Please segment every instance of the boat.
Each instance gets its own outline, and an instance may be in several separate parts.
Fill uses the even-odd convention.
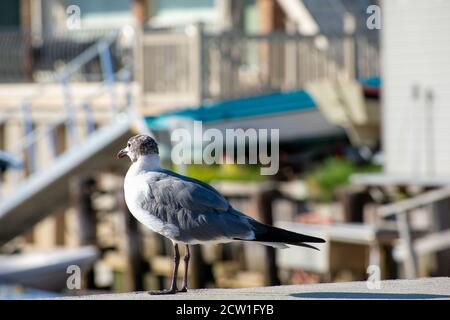
[[[181,127],[190,130],[194,121],[201,121],[203,130],[214,128],[220,130],[225,137],[225,129],[268,129],[278,129],[280,142],[285,142],[346,135],[344,129],[328,120],[319,109],[310,95],[304,89],[286,92],[280,92],[204,104],[197,107],[192,107],[160,114],[156,116],[148,116],[145,120],[150,130],[158,135],[163,131],[170,132]]]
[[[48,291],[60,291],[67,288],[67,282],[68,278],[73,272],[68,272],[68,267],[74,265],[79,267],[83,275],[88,271],[92,269],[94,263],[100,256],[99,250],[94,246],[85,246],[78,248],[60,248],[52,250],[8,255],[0,255],[0,285],[20,285],[24,287]]]

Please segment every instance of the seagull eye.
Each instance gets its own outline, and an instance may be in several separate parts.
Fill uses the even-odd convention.
[[[127,143],[127,147],[130,147],[132,145],[129,143]]]

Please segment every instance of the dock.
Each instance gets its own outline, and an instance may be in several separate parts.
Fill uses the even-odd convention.
[[[334,283],[329,283],[298,285],[289,285],[239,289],[193,289],[186,293],[181,293],[173,295],[150,295],[146,292],[138,292],[109,294],[91,295],[72,297],[66,297],[61,299],[106,300],[297,300],[320,299],[343,300],[364,300],[368,299],[385,300],[398,299],[402,300],[431,299],[450,300],[450,277],[437,277],[435,278],[425,278],[410,280],[385,280],[380,282],[380,289],[369,289],[366,282],[362,281]]]

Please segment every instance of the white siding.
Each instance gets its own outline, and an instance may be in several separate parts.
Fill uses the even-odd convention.
[[[382,70],[383,90],[383,147],[385,152],[387,173],[415,176],[450,176],[450,0],[384,0],[382,4],[382,38],[383,66]],[[426,94],[432,90],[434,98],[432,103],[427,103]],[[414,98],[414,87],[418,88],[418,96]]]

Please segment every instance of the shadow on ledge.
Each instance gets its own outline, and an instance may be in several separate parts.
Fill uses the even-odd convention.
[[[406,299],[404,300],[415,299],[450,299],[450,295],[429,294],[415,293],[380,293],[358,292],[307,292],[303,293],[294,293],[289,295],[297,298],[324,299],[394,299],[399,300]]]

